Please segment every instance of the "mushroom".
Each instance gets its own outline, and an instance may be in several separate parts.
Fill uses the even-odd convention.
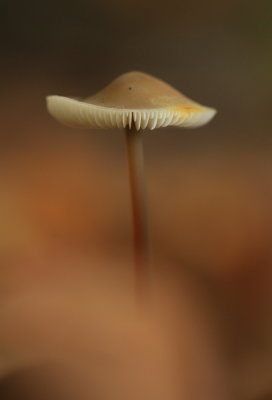
[[[134,236],[134,261],[136,292],[141,297],[146,291],[145,287],[148,281],[149,269],[148,255],[149,251],[148,228],[146,198],[146,191],[144,175],[144,163],[142,139],[144,129],[151,130],[162,127],[172,126],[192,128],[201,126],[209,122],[216,113],[215,109],[203,106],[191,100],[168,84],[150,75],[140,72],[129,72],[118,77],[103,89],[94,95],[82,100],[55,95],[47,97],[47,106],[51,115],[65,125],[78,128],[124,128],[126,132],[126,142],[133,218]]]

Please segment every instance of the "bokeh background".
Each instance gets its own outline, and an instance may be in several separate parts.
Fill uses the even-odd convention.
[[[79,131],[61,126],[47,114],[44,97],[49,94],[86,96],[96,92],[118,75],[131,70],[144,71],[165,80],[198,102],[218,108],[218,114],[211,124],[196,130],[163,129],[146,134],[144,138],[153,259],[153,273],[163,281],[188,282],[198,291],[199,301],[212,316],[212,326],[230,376],[229,386],[237,399],[272,399],[272,311],[271,241],[272,237],[272,139],[271,133],[272,51],[272,4],[270,0],[171,1],[77,0],[18,1],[0,0],[0,165],[0,280],[1,298],[29,288],[55,274],[62,274],[65,269],[85,270],[103,260],[109,268],[125,274],[131,267],[131,218],[123,132],[118,130],[104,131]]]

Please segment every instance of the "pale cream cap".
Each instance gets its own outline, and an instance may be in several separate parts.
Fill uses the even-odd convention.
[[[47,104],[48,110],[52,116],[62,123],[71,127],[84,128],[123,128],[127,127],[131,128],[133,123],[137,130],[144,129],[153,129],[162,127],[173,126],[191,128],[202,126],[210,121],[216,115],[216,110],[199,104],[191,100],[168,84],[150,75],[140,72],[130,72],[120,76],[99,92],[83,100],[73,98],[54,95],[47,97]]]

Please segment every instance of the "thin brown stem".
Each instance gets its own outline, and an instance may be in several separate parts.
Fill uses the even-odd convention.
[[[129,179],[132,204],[133,230],[134,258],[134,268],[136,291],[137,298],[142,300],[146,293],[146,287],[148,283],[149,267],[149,252],[148,229],[147,211],[146,190],[144,168],[143,141],[143,135],[142,131],[136,131],[135,126],[132,129],[126,128],[126,142],[128,165]]]

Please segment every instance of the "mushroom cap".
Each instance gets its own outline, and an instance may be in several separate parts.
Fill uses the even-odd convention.
[[[131,128],[134,123],[137,130],[148,128],[152,130],[159,127],[174,126],[191,128],[201,126],[209,122],[216,115],[216,110],[199,104],[191,100],[168,84],[150,75],[140,72],[130,72],[120,76],[114,80],[107,86],[96,94],[85,99],[78,99],[54,95],[47,97],[47,107],[51,115],[64,124],[72,127],[83,128],[123,128],[127,127]]]

